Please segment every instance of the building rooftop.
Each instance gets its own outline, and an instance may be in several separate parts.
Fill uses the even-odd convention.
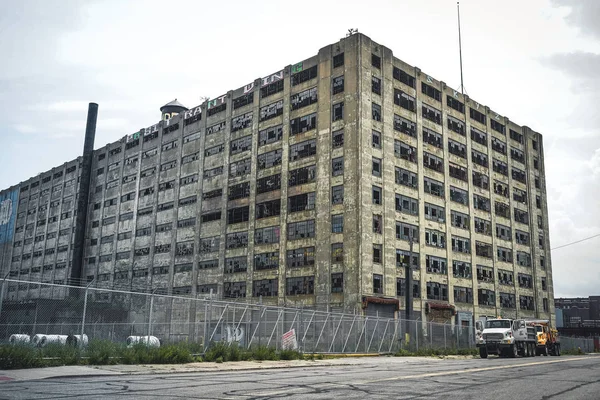
[[[183,108],[187,110],[187,108],[176,99],[174,99],[174,100],[166,104],[160,108],[161,112],[164,108],[171,107],[179,107]]]

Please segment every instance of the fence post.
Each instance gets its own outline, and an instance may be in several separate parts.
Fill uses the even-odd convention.
[[[150,340],[152,323],[153,304],[154,298],[154,294],[156,290],[156,287],[152,292],[151,294],[149,310],[148,325],[147,343],[148,345],[150,344]]]
[[[10,272],[7,272],[2,281],[2,285],[0,287],[0,317],[2,314],[3,299],[4,297],[6,280],[9,275]]]
[[[87,307],[88,291],[90,285],[94,282],[95,278],[89,282],[85,289],[84,296],[84,302],[82,319],[81,330],[81,334],[80,338],[81,338],[80,342],[80,346],[83,347],[84,339],[83,340],[84,336],[85,323]]]

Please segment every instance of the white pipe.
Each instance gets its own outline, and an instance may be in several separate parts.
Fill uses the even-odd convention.
[[[129,336],[126,341],[127,347],[132,347],[137,344],[145,344],[149,346],[149,347],[153,347],[157,348],[160,347],[160,343],[159,339],[154,336]]]
[[[31,340],[30,336],[25,334],[12,334],[9,339],[10,344],[14,345],[17,344],[29,344]]]

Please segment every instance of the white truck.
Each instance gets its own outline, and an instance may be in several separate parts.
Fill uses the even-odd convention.
[[[536,355],[536,350],[537,338],[535,328],[527,325],[526,321],[522,319],[515,320],[502,318],[494,318],[476,322],[476,339],[481,358],[487,358],[489,354],[496,354],[502,357],[516,357],[520,355],[524,357],[532,357]]]

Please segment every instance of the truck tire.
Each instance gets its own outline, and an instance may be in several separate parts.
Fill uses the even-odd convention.
[[[533,343],[529,343],[528,345],[529,349],[529,357],[534,357],[535,355],[535,349],[533,345]]]
[[[523,352],[523,356],[526,357],[530,357],[530,347],[529,343],[525,343],[524,345]]]
[[[549,355],[548,348],[549,347],[545,346],[542,353],[544,355],[542,356],[547,356]]]
[[[537,350],[537,346],[535,342],[534,344],[532,344],[533,353],[533,357],[536,357],[538,355]]]
[[[480,358],[485,359],[488,357],[488,353],[486,348],[485,347],[481,347],[479,348]]]
[[[512,344],[510,348],[510,357],[512,358],[516,358],[518,355],[518,348],[516,344]]]
[[[556,356],[560,356],[560,346],[561,345],[557,344],[555,346],[555,352]]]

